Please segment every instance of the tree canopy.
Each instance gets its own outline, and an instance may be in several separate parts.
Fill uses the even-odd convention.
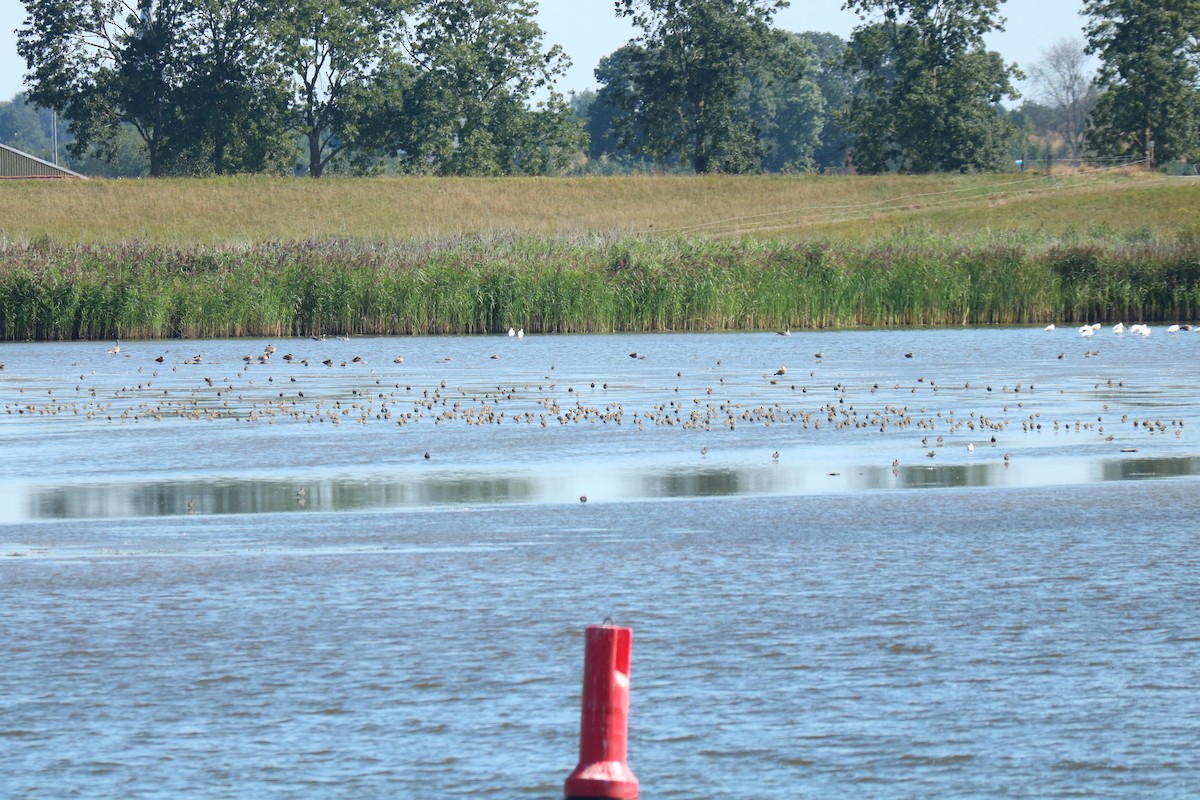
[[[1150,158],[1153,141],[1153,156],[1160,160],[1183,159],[1195,160],[1200,154],[1200,85],[1197,80],[1200,55],[1200,2],[1189,0],[1091,0],[1084,6],[1091,19],[1087,28],[1088,50],[1102,59],[1098,82],[1102,91],[1092,115],[1093,126],[1087,140],[1100,152],[1118,156],[1131,150]]]
[[[631,91],[607,100],[620,110],[621,142],[639,141],[647,153],[660,162],[675,158],[690,165],[698,174],[713,171],[743,172],[758,169],[764,152],[752,114],[738,99],[750,91],[748,72],[765,63],[772,46],[770,23],[776,11],[787,4],[781,0],[615,0],[617,14],[629,17],[642,32],[624,61],[628,69],[622,80]]]
[[[1003,19],[998,16],[999,0],[851,0],[845,5],[864,17],[878,11],[882,20],[856,28],[846,51],[846,64],[855,74],[855,90],[843,117],[853,139],[854,166],[869,173],[893,170],[908,172],[989,170],[999,168],[1007,158],[1007,141],[1013,132],[1010,124],[1000,115],[998,105],[1003,98],[1017,96],[1011,80],[1020,74],[1014,66],[1006,66],[998,54],[984,49],[983,34],[1002,27]]]
[[[246,172],[329,174],[527,175],[644,170],[735,173],[849,168],[868,173],[1005,170],[1034,158],[1155,158],[1187,172],[1200,150],[1200,0],[1085,0],[1086,44],[1062,40],[1028,68],[1037,100],[1007,109],[1019,71],[985,46],[984,35],[1003,28],[1002,0],[843,0],[861,18],[849,41],[828,33],[783,31],[772,26],[787,0],[613,0],[613,13],[634,23],[632,39],[599,61],[594,72],[599,87],[564,98],[557,87],[570,63],[561,46],[544,42],[535,0],[23,0],[27,15],[17,38],[28,68],[29,94],[0,107],[0,140],[45,149],[53,121],[30,115],[31,109],[57,110],[72,166],[103,174],[195,175]],[[1087,54],[1099,56],[1100,72],[1088,75]]]
[[[582,130],[562,95],[551,88],[570,63],[559,45],[542,50],[542,31],[533,18],[537,5],[529,0],[443,0],[423,5],[402,37],[402,47],[416,74],[404,106],[397,143],[409,171],[461,175],[540,174],[560,170],[583,145]],[[536,103],[533,98],[536,92],[546,91],[546,97]]]
[[[72,150],[78,157],[93,149],[110,156],[118,152],[124,125],[136,129],[148,152],[150,175],[289,170],[303,148],[306,174],[319,178],[335,163],[360,171],[390,154],[408,169],[449,174],[534,174],[559,169],[581,148],[581,128],[553,84],[568,62],[558,46],[542,50],[534,0],[36,0],[25,0],[27,17],[19,35],[19,50],[29,69],[31,103],[62,112],[71,123]],[[548,94],[535,103],[535,92]]]
[[[300,0],[283,4],[267,29],[267,40],[279,49],[281,63],[290,71],[290,110],[297,130],[303,138],[307,154],[307,175],[319,179],[335,156],[357,145],[359,134],[373,128],[374,118],[388,99],[384,86],[403,89],[404,82],[395,80],[401,69],[392,58],[407,8],[407,0]]]
[[[18,37],[18,53],[25,58],[32,78],[28,99],[36,105],[59,110],[71,121],[72,151],[80,155],[93,145],[102,151],[111,150],[122,122],[134,127],[146,145],[152,176],[162,173],[164,158],[179,139],[185,138],[184,125],[177,112],[184,81],[181,21],[187,0],[140,1],[135,11],[114,0],[29,0],[26,4],[28,18]]]

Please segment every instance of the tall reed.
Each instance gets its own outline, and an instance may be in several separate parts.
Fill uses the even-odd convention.
[[[199,246],[184,248],[134,242],[109,246],[57,244],[49,241],[0,245],[0,338],[7,340],[311,335],[321,333],[392,334],[488,333],[520,326],[531,332],[658,331],[873,326],[1065,323],[1106,319],[1140,321],[1196,319],[1200,314],[1200,239],[1108,240],[1091,236],[1050,246],[1033,242],[903,235],[870,244],[766,242],[762,240],[466,237],[385,244],[331,240],[229,247]]]

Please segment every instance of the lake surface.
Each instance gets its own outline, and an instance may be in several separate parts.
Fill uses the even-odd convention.
[[[558,797],[577,757],[584,626],[610,618],[633,629],[629,758],[644,798],[915,797],[1192,797],[1200,778],[1200,366],[1200,334],[1155,328],[1150,337],[1031,328],[719,334],[178,341],[91,343],[0,344],[0,641],[7,643],[0,678],[0,797]]]

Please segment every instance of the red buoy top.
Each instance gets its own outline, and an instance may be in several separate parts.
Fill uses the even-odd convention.
[[[565,782],[565,797],[569,799],[634,800],[638,795],[638,781],[626,762],[629,703],[629,681],[632,629],[610,625],[591,625],[586,630],[579,763]]]

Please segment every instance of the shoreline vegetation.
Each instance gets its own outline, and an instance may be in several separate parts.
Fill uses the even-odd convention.
[[[1195,319],[1200,312],[1200,242],[1087,243],[1039,250],[998,242],[970,247],[951,241],[891,241],[868,245],[678,239],[569,241],[545,238],[473,238],[464,240],[381,245],[347,241],[180,248],[152,244],[62,245],[45,242],[0,248],[0,338],[7,340],[137,339],[333,335],[484,334],[520,327],[531,333],[689,331],[1058,323],[1118,320],[1149,322]]]
[[[531,333],[756,330],[907,326],[1187,321],[1200,318],[1200,182],[1108,175],[1085,184],[1059,176],[1053,192],[1036,183],[1011,187],[1014,176],[938,176],[930,178],[746,178],[487,181],[334,181],[322,196],[299,191],[312,183],[265,180],[110,182],[0,187],[0,298],[0,340],[46,340],[499,333],[518,326]],[[264,219],[296,214],[290,196],[311,204],[307,237]],[[358,203],[371,220],[393,214],[391,226],[336,229]],[[615,204],[614,220],[587,223],[588,204],[602,211]],[[1015,223],[1041,209],[1042,226]],[[340,198],[345,205],[323,217],[319,208]],[[505,221],[521,219],[522,197],[529,208],[525,227]],[[85,224],[107,235],[81,235]],[[121,214],[127,228],[104,221]],[[127,206],[143,202],[139,218]],[[28,205],[36,197],[58,203]]]

